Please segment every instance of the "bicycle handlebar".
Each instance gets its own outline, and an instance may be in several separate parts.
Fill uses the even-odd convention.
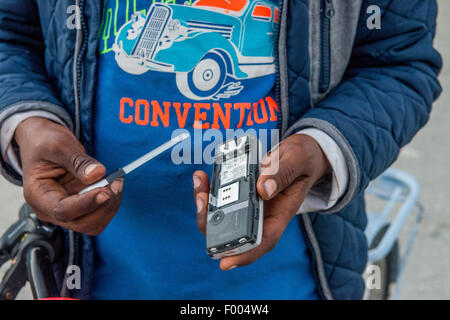
[[[15,299],[20,290],[24,287],[26,281],[29,281],[34,298],[39,299],[59,296],[59,292],[53,271],[52,264],[59,251],[59,246],[55,246],[58,242],[59,228],[51,225],[47,225],[38,220],[29,206],[25,205],[21,208],[18,221],[14,223],[0,239],[0,266],[11,259],[11,266],[6,272],[0,284],[0,299]]]
[[[27,274],[30,284],[33,296],[36,299],[40,299],[59,296],[59,292],[55,278],[53,274],[52,264],[49,253],[45,247],[37,246],[29,249],[26,255],[26,260]]]

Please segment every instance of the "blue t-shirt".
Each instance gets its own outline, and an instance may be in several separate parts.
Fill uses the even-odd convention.
[[[198,230],[196,224],[196,210],[193,199],[192,173],[200,168],[210,174],[212,170],[211,158],[215,144],[221,142],[218,133],[222,133],[224,140],[229,130],[240,129],[243,133],[252,128],[269,149],[277,127],[279,108],[274,97],[275,79],[274,43],[278,17],[277,1],[261,0],[216,0],[178,1],[122,0],[105,0],[99,38],[98,83],[94,110],[95,146],[95,157],[111,170],[124,165],[171,138],[173,131],[187,130],[193,138],[180,153],[166,152],[126,177],[120,210],[105,230],[95,241],[97,255],[92,296],[99,299],[316,299],[317,295],[306,245],[297,218],[291,221],[275,249],[251,265],[225,272],[220,270],[218,263],[207,256],[204,236]]]

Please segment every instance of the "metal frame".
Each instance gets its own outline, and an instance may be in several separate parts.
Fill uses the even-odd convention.
[[[369,250],[368,259],[369,264],[380,260],[387,256],[398,238],[400,232],[404,226],[408,218],[413,217],[415,219],[411,228],[403,257],[400,257],[400,267],[397,275],[395,291],[391,298],[398,299],[400,292],[405,267],[415,239],[417,235],[419,224],[421,220],[423,212],[423,208],[418,199],[420,192],[420,185],[416,179],[411,175],[398,169],[390,168],[378,178],[370,184],[365,193],[374,196],[387,202],[384,208],[381,212],[368,212],[368,225],[365,232],[369,244],[373,241],[378,232],[384,227],[389,224],[389,226],[381,241],[376,247]],[[401,204],[398,210],[394,210],[399,202]]]

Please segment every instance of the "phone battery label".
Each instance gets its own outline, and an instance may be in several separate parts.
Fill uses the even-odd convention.
[[[222,168],[220,176],[221,185],[223,185],[247,175],[247,154],[243,154],[235,158],[228,159],[222,164]]]

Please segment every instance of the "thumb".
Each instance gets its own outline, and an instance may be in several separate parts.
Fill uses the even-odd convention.
[[[263,161],[263,165],[270,163],[270,168],[262,166],[261,174],[258,180],[257,185],[258,192],[264,200],[270,200],[293,183],[297,178],[303,174],[301,163],[298,158],[297,158],[286,153],[280,153],[281,157],[272,153],[267,156]],[[273,162],[277,162],[277,165],[273,166]],[[272,170],[274,166],[276,170]]]
[[[91,184],[99,180],[105,176],[106,172],[106,168],[99,162],[95,159],[89,156],[82,150],[76,150],[78,151],[73,151],[66,158],[63,165],[69,171],[78,179],[84,184],[87,185]]]

